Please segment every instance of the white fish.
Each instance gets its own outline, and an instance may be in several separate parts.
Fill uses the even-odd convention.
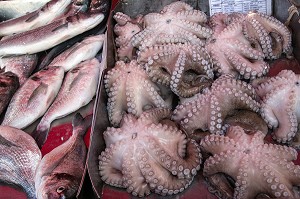
[[[60,67],[56,66],[52,67],[46,68],[32,75],[17,91],[12,98],[4,117],[2,125],[7,125],[21,129],[25,128],[36,120],[44,114],[53,101],[59,90],[61,86],[63,80],[64,74],[64,70]]]
[[[66,8],[71,4],[72,0],[53,0],[47,3],[39,9],[35,11],[19,17],[4,21],[0,23],[0,36],[12,35],[13,34],[27,31],[38,27],[43,26],[53,21],[56,17],[60,16],[64,11],[65,13]]]
[[[60,66],[64,68],[65,72],[73,68],[83,61],[94,58],[101,48],[102,48],[104,40],[104,36],[102,33],[101,35],[97,35],[88,37],[86,38],[82,41],[77,43],[53,59],[53,61],[47,66]]]
[[[100,67],[100,63],[95,57],[94,59],[88,60],[81,63],[76,67],[69,71],[66,75],[64,81],[60,90],[56,98],[52,104],[42,118],[35,131],[33,135],[39,146],[43,145],[48,135],[52,121],[65,116],[71,113],[88,104],[92,100],[95,95],[97,89]]]

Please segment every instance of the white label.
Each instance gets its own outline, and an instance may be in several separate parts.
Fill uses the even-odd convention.
[[[270,15],[272,14],[272,0],[209,0],[210,12],[211,17],[214,13],[216,13],[220,12],[227,13],[238,12],[247,13],[250,11],[256,11]]]

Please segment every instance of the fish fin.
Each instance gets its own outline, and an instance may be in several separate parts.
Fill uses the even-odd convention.
[[[85,134],[87,130],[91,125],[92,121],[92,117],[94,116],[90,115],[89,115],[84,118],[82,116],[80,113],[76,113],[74,117],[73,118],[72,122],[73,132],[77,132],[81,135],[85,135]],[[79,130],[75,130],[79,128],[82,128],[78,131]]]
[[[26,22],[31,22],[37,18],[38,18],[39,14],[39,12],[34,12],[36,13],[32,13],[25,21]]]
[[[49,131],[50,131],[50,128],[45,126],[41,126],[41,127],[38,126],[37,128],[31,135],[35,140],[37,144],[39,147],[40,148],[42,147],[47,139]]]
[[[42,82],[41,83],[34,91],[33,91],[28,100],[28,102],[27,106],[28,106],[32,103],[33,103],[37,96],[41,94],[41,93],[46,94],[48,87],[48,85]]]
[[[52,32],[54,32],[58,31],[62,29],[68,28],[68,23],[65,23],[53,29]]]

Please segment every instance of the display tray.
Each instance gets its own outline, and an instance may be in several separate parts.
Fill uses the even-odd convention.
[[[90,148],[88,156],[88,173],[94,192],[93,198],[114,199],[137,198],[127,193],[125,189],[116,188],[106,184],[102,181],[99,175],[99,162],[98,157],[105,148],[105,143],[102,135],[107,127],[111,126],[108,119],[106,110],[107,96],[104,87],[103,78],[107,71],[114,67],[116,60],[116,55],[115,36],[113,30],[115,23],[114,19],[112,17],[116,12],[120,11],[128,15],[133,17],[139,14],[145,14],[150,12],[154,12],[161,9],[165,5],[169,4],[172,0],[153,1],[141,0],[143,1],[125,0],[119,2],[111,13],[108,21],[107,38],[107,54],[106,58],[107,68],[103,73],[102,80],[100,84],[99,93],[96,100],[97,105],[95,112],[93,124],[91,132],[91,139]],[[171,196],[166,196],[164,197],[153,193],[146,197],[150,199],[159,198],[184,198],[188,199],[205,198],[217,198],[216,196],[209,192],[207,183],[199,171],[191,185],[191,186],[181,193]],[[289,59],[283,58],[270,62],[271,68],[267,76],[273,76],[283,69],[288,69],[292,70],[296,73],[300,74],[300,66],[299,66],[297,52],[295,52],[295,56],[297,59]],[[189,3],[195,8],[207,10],[207,1],[184,1]],[[290,28],[292,28],[294,37],[299,31],[298,22],[297,18],[292,18],[292,20]],[[286,19],[281,14],[286,15],[286,13],[278,12],[278,7],[275,14],[279,14],[277,18]],[[281,6],[285,7],[289,5],[288,1],[281,3]],[[300,166],[300,159],[298,155],[297,161],[293,161]],[[294,44],[294,49],[298,49],[298,41]],[[276,2],[273,6],[279,6]]]

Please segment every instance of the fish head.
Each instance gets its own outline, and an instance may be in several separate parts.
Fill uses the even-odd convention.
[[[69,21],[68,26],[70,27],[74,26],[73,27],[78,29],[87,30],[91,29],[95,27],[103,21],[104,17],[105,16],[101,13],[97,12],[90,12],[82,13],[80,12],[76,14],[77,15],[67,17],[66,20],[68,23]]]
[[[50,67],[45,67],[45,68],[39,71],[30,77],[30,79],[34,81],[39,82],[42,80],[49,79],[49,80],[54,79],[58,79],[63,78],[64,73],[64,69],[60,66],[48,66]]]
[[[73,198],[76,194],[79,187],[80,181],[82,179],[79,179],[72,175],[65,173],[55,173],[57,174],[52,174],[49,176],[44,176],[36,192],[37,192],[37,198],[40,199],[60,199]]]
[[[17,88],[19,85],[19,79],[17,75],[9,71],[8,72],[2,73],[0,75],[0,90],[1,90],[5,89],[3,90],[10,89],[12,87],[13,87]]]

